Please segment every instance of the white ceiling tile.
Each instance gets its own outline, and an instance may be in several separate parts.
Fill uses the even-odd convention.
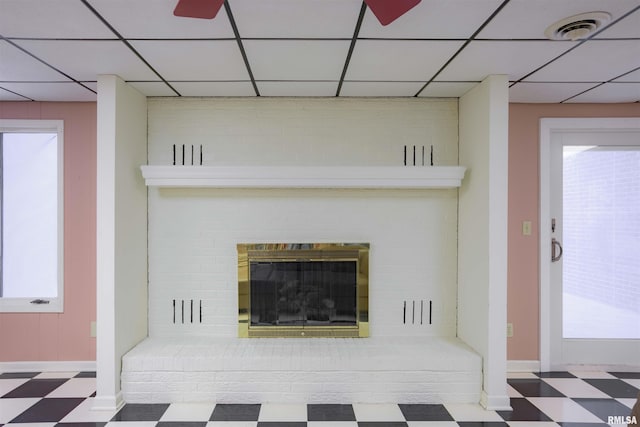
[[[237,44],[235,40],[190,40],[188,41],[132,41],[131,43],[134,47],[154,68],[161,76],[167,80],[248,80],[249,77]]]
[[[255,96],[255,91],[250,81],[227,81],[223,82],[169,82],[182,96],[204,96],[238,97]]]
[[[0,40],[0,81],[64,81],[68,79],[58,72],[5,41]]]
[[[234,34],[224,7],[220,9],[214,20],[179,17],[172,15],[178,0],[90,0],[94,8],[125,38],[176,38],[180,39],[193,38],[233,38]]]
[[[594,83],[555,83],[541,82],[537,83],[525,82],[520,82],[509,89],[509,101],[519,103],[557,103],[565,100],[594,86]]]
[[[566,102],[568,103],[605,103],[636,102],[640,102],[640,83],[608,83],[597,87],[576,97]]]
[[[239,34],[243,38],[352,38],[362,3],[360,0],[229,0],[229,4],[237,25]]]
[[[14,92],[37,101],[96,101],[96,94],[74,82],[39,83],[27,82],[22,82],[18,83],[1,83],[2,87]]]
[[[337,90],[338,82],[318,82],[310,81],[302,82],[298,81],[294,82],[259,82],[257,84],[261,96],[271,96],[275,97],[286,96],[303,96],[314,97],[318,96],[323,97],[328,97],[335,96]]]
[[[459,41],[426,41],[360,40],[356,43],[346,76],[347,80],[400,81],[428,81],[448,59],[462,46],[463,42]]]
[[[18,44],[41,59],[64,72],[77,80],[96,80],[99,74],[115,74],[126,80],[153,80],[156,76],[134,53],[121,42],[117,41],[80,41],[58,40],[21,40]]]
[[[0,34],[6,37],[71,38],[114,38],[115,36],[90,10],[79,1],[59,0],[1,0],[0,5]]]
[[[368,8],[358,37],[369,38],[467,38],[473,34],[500,4],[503,0],[424,0],[393,22],[386,26],[382,25]]]
[[[586,42],[534,74],[527,80],[536,81],[581,81],[585,82],[592,81],[602,82],[607,81],[635,68],[640,67],[640,43],[636,40],[622,40],[610,41],[596,40]]]
[[[640,83],[640,69],[638,69],[617,79],[613,81],[618,82],[631,82]]]
[[[606,28],[594,37],[598,39],[603,38],[605,39],[610,38],[640,38],[640,10],[637,11],[626,17],[613,25]]]
[[[576,43],[573,42],[531,41],[473,41],[442,71],[437,80],[456,81],[482,81],[487,75],[496,74],[508,74],[510,80],[516,80],[524,76],[538,67],[564,52]]]
[[[1,83],[0,85],[0,101],[30,101],[30,99],[2,88]]]
[[[423,86],[425,82],[397,82],[345,81],[342,86],[340,96],[367,97],[410,97],[415,95]]]
[[[293,41],[289,40],[278,41],[268,40],[246,40],[244,44],[250,66],[256,80],[339,80],[345,63],[350,43],[349,41],[324,40],[320,41],[304,40]]]
[[[503,38],[546,39],[544,32],[548,26],[562,19],[582,13],[594,11],[605,11],[611,13],[613,21],[638,5],[637,0],[617,0],[613,1],[593,0],[565,1],[551,0],[511,0],[489,24],[479,33],[478,38]]]
[[[429,97],[448,98],[452,97],[456,98],[460,97],[477,85],[479,83],[473,82],[431,82],[419,95],[419,97]]]
[[[137,90],[141,93],[146,96],[178,96],[168,85],[161,81],[146,81],[142,82],[138,81],[129,81],[128,84]]]

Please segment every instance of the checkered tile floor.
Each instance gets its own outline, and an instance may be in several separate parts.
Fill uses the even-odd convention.
[[[0,373],[0,426],[45,427],[61,426],[78,427],[100,426],[119,427],[371,427],[376,427],[513,426],[606,426],[610,416],[628,416],[640,389],[640,373],[600,372],[560,372],[529,374],[511,374],[508,383],[513,411],[485,411],[473,404],[345,404],[341,405],[289,404],[238,405],[222,404],[127,404],[117,412],[99,412],[90,410],[95,392],[95,372],[74,373]]]

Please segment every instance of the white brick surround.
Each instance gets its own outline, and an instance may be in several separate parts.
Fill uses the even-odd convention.
[[[147,402],[187,400],[245,401],[456,402],[478,402],[481,388],[481,362],[479,356],[453,338],[456,334],[458,189],[419,190],[359,189],[232,189],[148,187],[149,241],[149,338],[124,357],[122,387],[127,401]],[[417,145],[417,162],[421,164],[421,146],[426,146],[427,159],[433,144],[435,165],[458,165],[458,109],[457,100],[388,99],[149,99],[148,108],[149,165],[171,165],[173,144],[177,144],[180,164],[183,143],[190,163],[191,146],[203,146],[204,166],[402,166],[404,145],[408,145],[408,162],[413,163],[413,146]],[[237,271],[236,244],[268,242],[370,242],[370,338],[325,340],[238,339],[237,334]],[[426,310],[432,300],[431,323],[426,312],[413,311],[413,301]]]
[[[125,401],[133,403],[172,402],[269,403],[474,403],[479,401],[481,386],[481,358],[456,338],[372,338],[366,339],[297,339],[161,338],[147,339],[124,357],[122,380]]]

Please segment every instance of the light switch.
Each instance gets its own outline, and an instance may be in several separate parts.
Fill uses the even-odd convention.
[[[522,224],[522,234],[526,236],[527,236],[531,235],[532,231],[532,222],[530,221],[523,221]]]

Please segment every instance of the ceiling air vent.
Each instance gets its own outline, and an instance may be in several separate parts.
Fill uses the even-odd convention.
[[[607,24],[611,20],[611,15],[606,12],[588,12],[563,19],[549,26],[545,31],[546,37],[552,40],[571,40],[573,41],[587,38]]]

